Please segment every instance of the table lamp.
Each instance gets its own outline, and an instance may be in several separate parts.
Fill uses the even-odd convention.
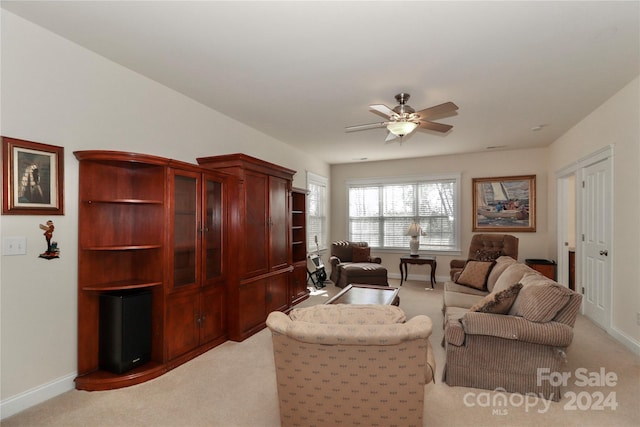
[[[418,237],[422,235],[422,230],[419,224],[414,221],[408,228],[405,233],[406,236],[411,236],[410,245],[410,255],[414,257],[419,257],[418,249],[419,251],[419,239]]]

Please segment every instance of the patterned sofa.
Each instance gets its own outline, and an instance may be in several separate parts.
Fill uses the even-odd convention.
[[[573,339],[573,328],[582,299],[581,295],[549,279],[527,266],[503,255],[493,263],[469,262],[458,278],[466,277],[465,285],[453,282],[445,282],[443,310],[445,331],[443,342],[446,352],[446,362],[443,376],[446,383],[452,386],[465,386],[492,390],[501,389],[522,394],[533,393],[548,400],[558,401],[561,396],[560,386],[551,384],[548,380],[541,379],[539,369],[545,369],[549,372],[562,372],[566,361],[566,351]],[[465,274],[466,269],[477,271]]]
[[[382,305],[338,305],[321,305],[292,310],[289,316],[281,312],[271,312],[267,319],[267,325],[272,333],[281,422],[281,426],[326,426],[351,425],[384,426],[393,425],[422,426],[425,385],[434,379],[435,361],[429,340],[433,325],[429,317],[420,315],[407,321],[404,312],[399,307]]]

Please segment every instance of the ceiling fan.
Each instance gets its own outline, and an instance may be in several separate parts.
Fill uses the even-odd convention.
[[[389,132],[385,141],[390,141],[398,137],[402,142],[402,137],[411,133],[418,127],[444,133],[450,130],[453,126],[434,122],[427,120],[429,117],[454,112],[459,108],[452,102],[448,102],[418,111],[416,111],[406,103],[410,96],[408,93],[400,93],[394,97],[400,104],[392,109],[383,104],[374,104],[369,106],[371,112],[385,117],[388,121],[346,127],[344,131],[349,132],[386,127]]]

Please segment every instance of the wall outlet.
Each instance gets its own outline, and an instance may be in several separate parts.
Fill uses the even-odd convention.
[[[3,240],[3,255],[27,255],[26,247],[27,241],[26,237],[5,237]]]

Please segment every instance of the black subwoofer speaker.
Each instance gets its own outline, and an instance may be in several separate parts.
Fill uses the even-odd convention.
[[[123,373],[150,360],[151,356],[151,343],[152,295],[150,290],[135,290],[100,294],[99,333],[99,363],[100,369],[119,374]]]

